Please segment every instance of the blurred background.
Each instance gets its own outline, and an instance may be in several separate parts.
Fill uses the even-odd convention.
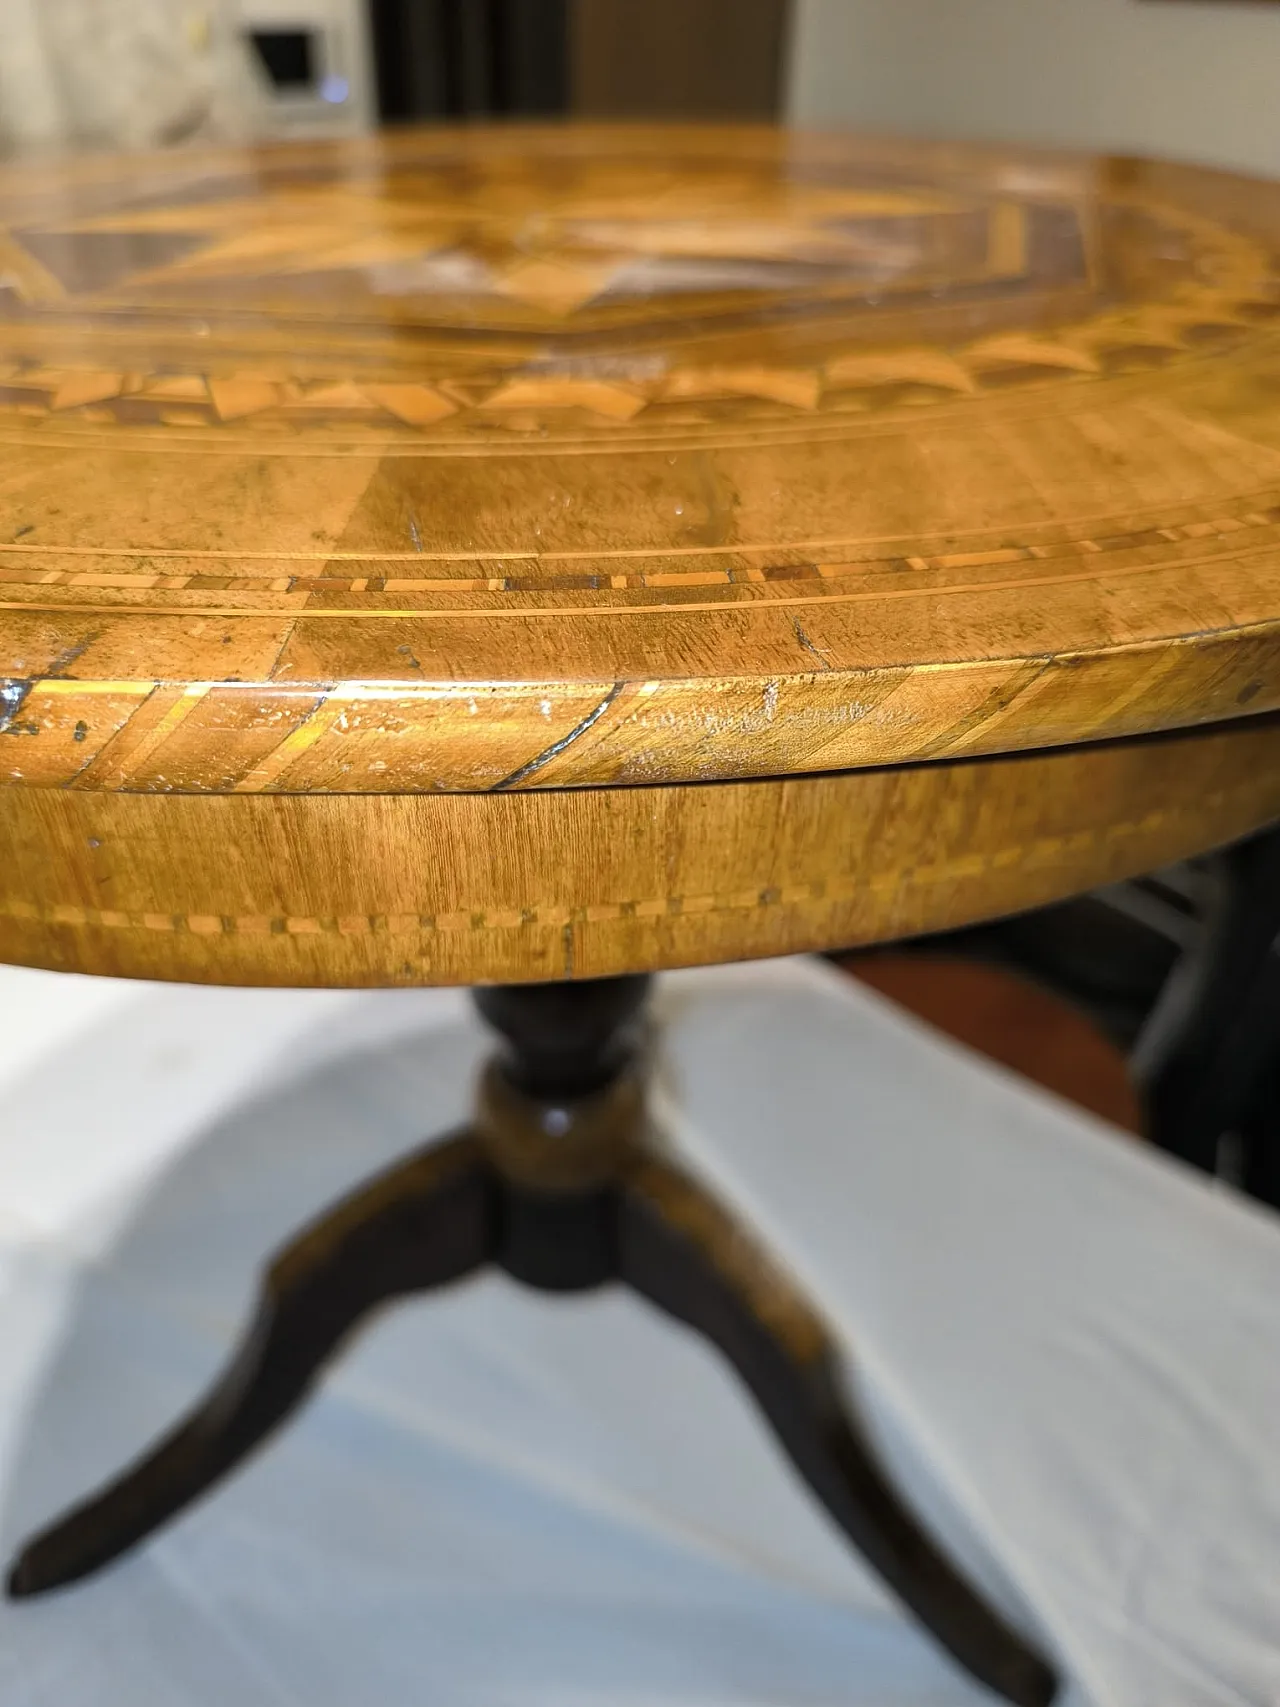
[[[1244,0],[793,0],[4,0],[0,7],[0,149],[7,152],[358,133],[381,123],[531,116],[759,118],[1160,153],[1269,173],[1280,171],[1280,5]]]

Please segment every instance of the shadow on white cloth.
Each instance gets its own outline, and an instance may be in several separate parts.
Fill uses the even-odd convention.
[[[1048,1645],[1069,1677],[1064,1704],[1179,1707],[1280,1700],[1280,1225],[977,1061],[821,967],[789,962],[673,977],[662,983],[657,1110],[682,1154],[751,1219],[811,1288],[854,1353],[856,1388],[910,1497],[1006,1609]],[[301,1416],[210,1498],[117,1567],[53,1598],[0,1609],[0,1707],[306,1706],[603,1707],[957,1705],[984,1699],[897,1613],[793,1478],[718,1356],[623,1292],[554,1299],[492,1276],[386,1311],[352,1347]],[[0,1502],[6,1546],[122,1465],[200,1393],[244,1321],[262,1256],[331,1198],[463,1114],[486,1037],[455,993],[250,992],[100,985],[7,971],[0,985]],[[56,1001],[61,1036],[51,1038],[40,1007]]]

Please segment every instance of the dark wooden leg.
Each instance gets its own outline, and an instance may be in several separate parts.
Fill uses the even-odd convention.
[[[1275,1156],[1265,1153],[1276,1145],[1273,1063],[1280,1048],[1280,956],[1275,952],[1280,931],[1280,829],[1272,829],[1220,855],[1212,866],[1216,893],[1198,941],[1175,969],[1135,1049],[1134,1070],[1141,1089],[1147,1133],[1158,1146],[1209,1172],[1217,1172],[1220,1140],[1234,1132],[1245,1146],[1244,1183],[1256,1191],[1278,1172]]]
[[[207,1397],[182,1422],[123,1474],[24,1545],[11,1567],[6,1588],[12,1598],[39,1594],[87,1575],[139,1543],[218,1482],[298,1407],[345,1336],[375,1305],[401,1295],[445,1285],[482,1266],[491,1249],[493,1182],[472,1138],[463,1136],[428,1149],[381,1175],[321,1217],[277,1255],[265,1273],[257,1315],[239,1351]]]
[[[123,1474],[22,1546],[5,1582],[10,1598],[36,1596],[87,1575],[129,1550],[204,1494],[300,1406],[340,1343],[369,1311],[393,1298],[442,1286],[494,1261],[531,1285],[554,1290],[599,1285],[615,1272],[613,1176],[622,1146],[631,1143],[640,1106],[638,1079],[628,1072],[648,980],[640,978],[476,992],[479,1008],[506,1040],[503,1056],[486,1077],[482,1111],[485,1143],[472,1132],[428,1147],[376,1178],[321,1216],[276,1256],[265,1273],[257,1315],[229,1367],[194,1410]],[[533,1160],[518,1153],[527,1141]]]
[[[209,1489],[297,1407],[340,1342],[369,1310],[388,1299],[448,1283],[490,1262],[542,1290],[586,1289],[618,1278],[712,1339],[740,1371],[801,1475],[876,1569],[962,1667],[1019,1707],[1043,1707],[1055,1694],[1055,1674],[943,1557],[893,1490],[838,1389],[833,1347],[815,1311],[710,1197],[648,1151],[638,1042],[646,979],[479,991],[478,1006],[505,1042],[483,1077],[473,1131],[416,1155],[345,1200],[280,1253],[267,1272],[257,1323],[230,1367],[202,1405],[123,1476],[25,1546],[9,1574],[10,1595],[33,1595],[86,1575],[134,1545]]]
[[[1242,1130],[1241,1184],[1248,1194],[1280,1211],[1280,1058],[1273,1057],[1259,1093]]]
[[[634,1170],[623,1190],[620,1223],[621,1277],[665,1311],[694,1328],[721,1349],[752,1392],[787,1455],[826,1509],[909,1610],[967,1672],[1018,1707],[1044,1707],[1056,1694],[1056,1677],[1050,1666],[993,1610],[936,1547],[888,1481],[838,1384],[835,1351],[822,1322],[791,1280],[774,1266],[739,1224],[687,1176],[663,1162],[647,1159]]]

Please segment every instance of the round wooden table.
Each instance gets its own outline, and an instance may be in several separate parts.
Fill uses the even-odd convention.
[[[724,128],[415,132],[343,144],[10,168],[0,178],[0,812],[0,958],[51,968],[208,982],[282,984],[552,983],[543,1005],[512,990],[485,1000],[510,1049],[481,1106],[484,1167],[508,1195],[485,1252],[535,1284],[589,1284],[618,1271],[659,1297],[680,1262],[671,1245],[617,1246],[617,1183],[630,1168],[754,1318],[778,1328],[796,1368],[814,1355],[802,1301],[769,1315],[786,1284],[724,1257],[736,1238],[640,1163],[626,1033],[638,985],[565,984],[685,964],[891,939],[1027,908],[1232,841],[1280,816],[1280,292],[1280,187],[1160,164]],[[983,1609],[929,1599],[967,1592],[917,1534],[916,1580],[877,1528],[909,1517],[840,1518],[961,1660],[1015,1700],[1047,1700],[1049,1672]],[[833,1509],[829,1390],[804,1402],[827,1419],[806,1446],[769,1396],[783,1378],[730,1347],[804,1472]],[[24,1593],[92,1567],[160,1519],[102,1543],[14,1577]],[[609,1229],[545,1220],[610,1183]],[[205,1483],[238,1455],[202,1416]],[[552,1114],[583,1135],[581,1152],[545,1146]],[[724,1344],[722,1319],[660,1296]],[[171,1479],[151,1505],[183,1504]]]
[[[1280,812],[1279,661],[1280,366],[1271,247],[1280,228],[1280,189],[1175,167],[711,129],[437,133],[248,153],[10,168],[0,180],[0,670],[5,686],[0,955],[46,967],[223,982],[409,984],[595,975],[888,938],[1046,901],[1230,839]]]

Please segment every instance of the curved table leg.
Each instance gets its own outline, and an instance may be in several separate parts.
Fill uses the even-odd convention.
[[[326,1212],[279,1252],[266,1271],[256,1316],[240,1348],[210,1392],[182,1422],[120,1476],[25,1544],[11,1567],[6,1589],[13,1598],[39,1594],[89,1574],[136,1544],[212,1487],[300,1405],[339,1343],[369,1310],[396,1296],[448,1284],[483,1266],[490,1253],[494,1220],[492,1178],[472,1138],[463,1135],[426,1149],[382,1174]]]
[[[886,1479],[838,1388],[833,1348],[825,1328],[807,1302],[729,1215],[689,1178],[661,1161],[645,1159],[634,1169],[622,1191],[619,1220],[620,1277],[662,1309],[701,1332],[727,1356],[759,1403],[784,1450],[822,1503],[911,1612],[970,1674],[1019,1707],[1044,1707],[1056,1694],[1054,1671],[974,1590],[936,1547]]]
[[[1142,1096],[1147,1133],[1154,1143],[1209,1173],[1217,1172],[1221,1137],[1234,1132],[1245,1141],[1245,1188],[1275,1204],[1280,1200],[1280,1163],[1275,1132],[1275,1062],[1280,1039],[1280,830],[1273,827],[1214,857],[1206,866],[1214,881],[1210,903],[1194,944],[1172,971],[1135,1046],[1132,1067]]]

